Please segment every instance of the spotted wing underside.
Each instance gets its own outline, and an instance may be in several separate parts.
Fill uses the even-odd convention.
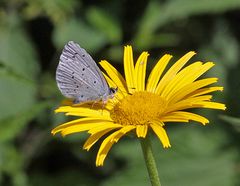
[[[71,41],[66,44],[60,57],[60,61],[56,73],[56,78],[57,84],[62,94],[66,97],[75,99],[75,102],[84,102],[91,101],[100,100],[103,95],[105,94],[108,89],[108,86],[99,68],[95,62],[89,54],[77,44]]]

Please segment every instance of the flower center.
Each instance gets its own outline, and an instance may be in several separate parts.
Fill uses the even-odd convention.
[[[167,105],[165,100],[160,96],[156,94],[151,93],[149,92],[141,91],[133,94],[134,95],[129,95],[127,96],[114,106],[114,107],[111,112],[111,118],[117,123],[124,125],[144,125],[149,123],[153,121],[159,120],[165,109]]]

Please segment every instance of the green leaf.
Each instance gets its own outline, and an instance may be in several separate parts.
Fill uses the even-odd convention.
[[[199,53],[200,54],[206,59],[210,61],[212,61],[216,64],[212,70],[208,72],[208,74],[214,76],[218,75],[219,81],[220,86],[224,86],[225,90],[228,90],[229,83],[227,81],[228,70],[233,68],[237,68],[239,59],[239,46],[237,41],[230,29],[227,23],[223,21],[217,21],[215,26],[214,33],[212,40],[209,41],[208,45],[205,45],[200,48]]]
[[[205,14],[211,14],[222,13],[230,10],[239,9],[240,7],[240,1],[238,0],[219,1],[217,2],[214,0],[203,0],[199,1],[185,0],[172,0],[170,1],[166,1],[162,4],[156,1],[151,1],[145,11],[139,25],[138,31],[135,36],[134,41],[136,45],[139,49],[148,48],[155,44],[152,38],[157,30],[167,24],[171,24],[174,21],[185,19],[191,16]]]
[[[37,92],[36,86],[34,83],[14,74],[11,73],[5,69],[1,68],[0,69],[0,85],[1,89],[0,94],[1,99],[0,100],[0,120],[4,119],[5,118],[10,117],[25,110],[27,110],[31,108],[34,103],[35,105],[35,100],[36,90]]]
[[[10,117],[5,118],[0,120],[0,141],[8,141],[14,138],[28,123],[30,121],[34,118],[42,111],[48,107],[49,107],[49,102],[41,102],[41,103],[33,105],[27,109],[26,108],[23,110],[15,114]]]
[[[201,51],[205,53],[205,57],[207,57],[207,55],[211,57],[211,60],[213,60],[219,63],[218,65],[223,65],[225,69],[226,68],[233,68],[238,65],[238,59],[239,47],[238,42],[237,42],[235,37],[231,31],[227,23],[227,22],[220,20],[222,21],[217,21],[215,26],[214,33],[212,40],[207,46],[203,46],[201,50]]]
[[[153,142],[153,149],[159,171],[160,178],[162,185],[174,186],[179,185],[190,186],[194,185],[199,186],[205,186],[220,185],[229,186],[233,185],[234,169],[234,160],[237,156],[237,152],[233,150],[223,148],[223,146],[227,137],[221,130],[211,130],[205,126],[202,130],[198,126],[187,124],[168,130],[168,134],[170,138],[172,147],[168,149],[163,149],[159,140],[154,135]],[[140,186],[151,185],[148,176],[139,141],[129,141],[118,142],[118,144],[113,147],[114,152],[119,156],[124,158],[127,162],[125,166],[113,175],[111,179],[106,180],[102,186],[108,186],[113,185],[118,182],[118,186],[130,185],[133,186]],[[110,151],[108,158],[113,155]]]
[[[97,182],[95,178],[94,180],[91,176],[84,173],[84,169],[80,170],[78,166],[78,169],[72,169],[68,168],[63,170],[65,171],[59,171],[53,175],[54,174],[50,174],[38,171],[31,171],[30,181],[31,185],[38,186],[43,186],[41,185],[48,186],[58,185],[61,186],[68,186],[66,185],[73,186],[92,186],[97,185]]]
[[[221,115],[220,118],[225,121],[231,124],[237,125],[240,126],[240,118],[229,116],[225,115]]]
[[[34,17],[40,16],[44,14],[45,14],[55,23],[60,23],[64,21],[66,21],[67,17],[74,13],[74,9],[77,5],[77,0],[67,0],[69,1],[63,0],[50,0],[52,1],[46,0],[27,0],[28,6],[25,6],[23,9],[24,16],[29,19],[31,19]]]
[[[25,126],[28,121],[34,117],[34,105],[36,102],[37,86],[36,82],[35,82],[39,72],[39,67],[33,46],[25,33],[22,28],[21,22],[19,17],[14,14],[10,14],[5,17],[5,21],[1,24],[0,29],[0,65],[0,85],[1,89],[0,94],[1,99],[0,100],[0,123],[1,131],[0,140],[3,141],[8,140],[14,138],[17,133]]]
[[[22,25],[21,21],[19,19],[16,15],[9,15],[5,17],[5,19],[6,24],[0,26],[0,64],[12,72],[27,79],[32,80],[36,78],[39,72],[39,67],[34,48],[26,34],[21,27]]]
[[[234,126],[237,131],[240,132],[240,118],[229,116],[225,115],[221,115],[220,118],[224,121],[225,121],[230,124]]]
[[[87,19],[91,24],[94,27],[106,36],[107,39],[113,44],[119,44],[122,38],[122,34],[120,28],[119,21],[114,19],[111,15],[109,15],[103,10],[97,7],[91,7],[86,11],[86,15]]]
[[[24,174],[23,164],[23,160],[22,155],[12,144],[6,143],[0,143],[0,167],[1,167],[0,171],[0,175],[4,173],[10,176],[12,185],[17,186],[27,186],[27,177],[25,173]]]
[[[54,35],[54,42],[57,47],[57,48],[62,49],[65,44],[69,41],[72,40],[76,42],[88,51],[96,51],[100,49],[107,41],[106,38],[103,33],[101,33],[94,29],[88,26],[80,20],[72,19],[68,21],[61,24],[56,27]]]

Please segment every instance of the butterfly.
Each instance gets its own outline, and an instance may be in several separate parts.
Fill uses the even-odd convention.
[[[101,71],[96,63],[88,53],[76,43],[72,41],[70,41],[64,46],[56,72],[56,79],[57,85],[62,94],[68,98],[72,98],[74,104],[78,103],[91,102],[103,101],[105,104],[109,98],[113,98],[115,93],[117,92],[117,88],[109,87]]]

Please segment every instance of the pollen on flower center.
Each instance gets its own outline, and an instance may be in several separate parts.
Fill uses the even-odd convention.
[[[159,120],[164,111],[166,107],[166,101],[160,96],[159,95],[148,92],[140,91],[141,92],[137,92],[132,95],[128,95],[117,104],[114,107],[111,112],[111,117],[114,121],[115,122],[124,125],[144,125],[149,123],[153,121]]]

